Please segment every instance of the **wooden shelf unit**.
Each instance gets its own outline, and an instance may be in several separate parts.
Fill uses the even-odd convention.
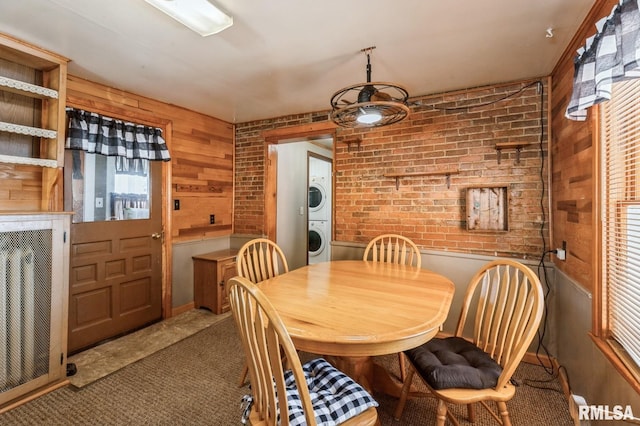
[[[0,91],[12,95],[3,97],[10,115],[0,116],[0,144],[3,148],[0,162],[19,165],[42,166],[42,196],[40,201],[39,210],[46,211],[62,211],[62,190],[58,187],[62,181],[62,168],[64,164],[64,137],[67,67],[68,59],[4,34],[0,34]],[[24,156],[25,151],[35,153],[30,156]],[[20,117],[19,122],[15,122],[16,117]],[[33,99],[28,103],[25,98]],[[36,122],[36,126],[29,125]]]

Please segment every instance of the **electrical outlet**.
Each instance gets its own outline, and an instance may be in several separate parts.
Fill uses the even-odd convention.
[[[566,260],[566,251],[567,245],[566,241],[562,241],[562,248],[560,248],[556,249],[556,255],[559,260]]]
[[[556,249],[556,257],[560,260],[566,260],[566,251],[562,249]]]
[[[210,224],[215,224],[215,216],[216,215],[212,214],[210,216]]]

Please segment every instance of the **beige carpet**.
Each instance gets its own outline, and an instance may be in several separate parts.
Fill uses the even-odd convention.
[[[249,391],[247,386],[240,388],[236,384],[243,363],[240,344],[232,318],[227,317],[199,332],[81,388],[69,386],[54,391],[0,415],[0,425],[240,425],[240,398]],[[547,375],[541,367],[524,364],[517,370],[516,377],[521,384],[513,400],[508,403],[514,425],[535,426],[573,425],[558,380]],[[408,401],[403,418],[398,422],[391,417],[396,404],[396,398],[375,394],[375,398],[380,404],[378,411],[382,426],[434,425],[435,403],[432,399],[416,399]],[[397,355],[388,355],[377,359],[397,374]],[[483,409],[477,409],[476,426],[495,424]],[[463,425],[471,425],[464,419],[464,411],[455,409]]]

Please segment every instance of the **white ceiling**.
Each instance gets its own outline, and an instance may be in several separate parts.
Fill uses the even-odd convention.
[[[595,0],[450,0],[446,1],[424,0],[212,0],[233,16],[235,25],[219,34],[203,38],[141,0],[0,0],[0,31],[68,57],[70,74],[200,112],[231,122],[242,122],[291,114],[330,109],[329,98],[340,88],[366,81],[366,55],[359,50],[376,45],[371,55],[372,80],[393,82],[405,86],[411,97],[489,84],[549,75]],[[553,38],[546,37],[546,28],[553,28]]]

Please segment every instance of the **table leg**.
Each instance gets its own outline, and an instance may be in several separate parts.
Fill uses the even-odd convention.
[[[383,393],[398,398],[400,397],[403,384],[398,377],[391,373],[383,366],[373,361],[373,357],[368,356],[358,357],[337,357],[326,357],[333,365],[363,386],[370,393],[376,392]],[[424,392],[419,392],[414,389],[409,393],[409,397],[425,396]]]
[[[371,356],[364,356],[362,357],[330,357],[333,365],[363,386],[368,392],[372,392],[373,376],[373,361]]]

